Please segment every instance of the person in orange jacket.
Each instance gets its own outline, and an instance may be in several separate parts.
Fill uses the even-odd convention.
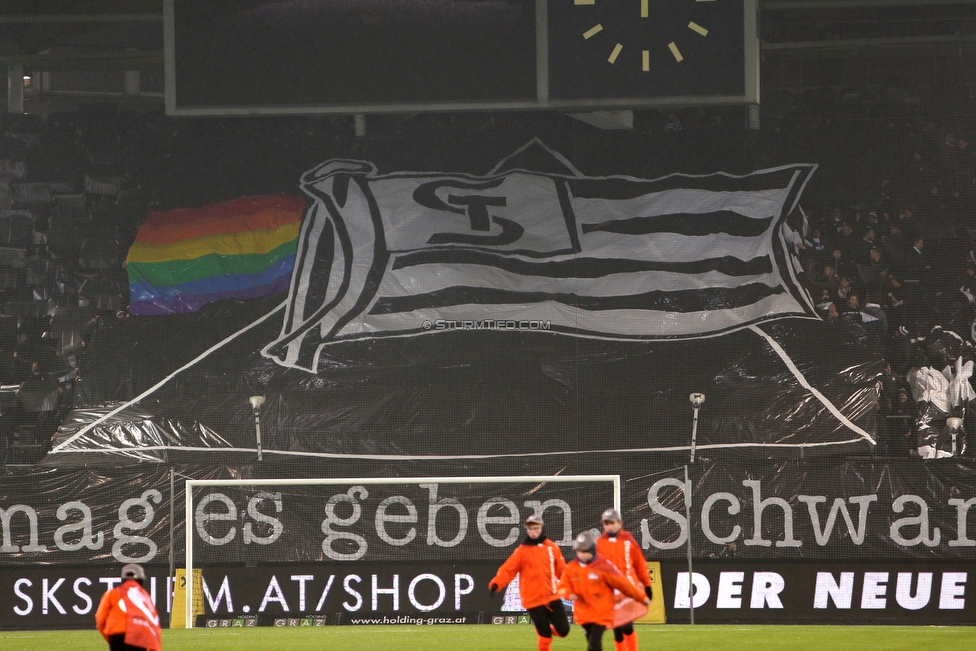
[[[596,534],[586,531],[579,534],[574,541],[573,547],[576,552],[576,559],[567,564],[558,588],[560,596],[574,601],[574,620],[586,630],[587,651],[603,651],[602,638],[606,628],[613,628],[614,622],[615,590],[630,598],[645,604],[650,602],[646,594],[635,586],[608,560],[597,555]]]
[[[525,520],[526,537],[499,569],[488,585],[491,596],[503,589],[518,575],[519,579],[519,591],[522,605],[527,611],[537,631],[539,651],[549,651],[553,633],[560,637],[568,635],[570,628],[564,605],[556,595],[558,582],[566,565],[562,552],[555,543],[548,539],[543,532],[543,520],[539,515],[531,514]]]
[[[121,571],[122,585],[104,593],[100,601],[95,617],[97,629],[109,644],[110,651],[161,651],[161,641],[160,620],[150,595],[143,587],[146,577],[144,570],[139,564],[126,564]]]
[[[618,511],[612,508],[606,510],[602,515],[603,534],[596,541],[597,554],[613,563],[634,586],[642,590],[648,599],[653,599],[652,582],[645,559],[635,538],[622,527],[623,523]],[[613,629],[616,651],[638,651],[637,637],[632,623]]]

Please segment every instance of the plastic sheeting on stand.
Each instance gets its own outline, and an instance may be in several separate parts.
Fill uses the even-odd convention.
[[[94,463],[124,465],[144,457],[160,459],[181,449],[202,463],[236,463],[255,455],[257,429],[248,398],[257,394],[267,398],[259,418],[265,457],[453,458],[555,455],[568,459],[587,454],[602,454],[611,464],[615,455],[641,450],[686,454],[691,436],[690,392],[706,393],[696,439],[702,454],[789,457],[871,451],[873,442],[857,431],[873,431],[881,360],[861,326],[799,321],[764,326],[767,336],[789,353],[789,364],[756,332],[746,331],[698,341],[650,343],[589,341],[539,334],[455,332],[438,336],[349,343],[330,351],[327,370],[317,375],[280,367],[256,353],[274,332],[257,327],[178,374],[146,398],[99,423],[122,402],[70,412],[43,464],[64,467]],[[152,348],[156,330],[154,320],[132,320],[125,335],[143,348]],[[89,355],[115,354],[111,340],[95,340]],[[182,358],[201,352],[183,347]]]
[[[131,405],[107,405],[94,408],[81,408],[72,410],[58,431],[55,445],[62,441],[71,440],[72,460],[67,466],[129,465],[147,462],[167,463],[191,454],[190,450],[208,449],[230,452],[231,445],[216,432],[201,424],[156,417]]]

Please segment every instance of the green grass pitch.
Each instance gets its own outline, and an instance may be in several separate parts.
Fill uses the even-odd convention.
[[[163,651],[263,651],[277,649],[299,651],[536,651],[536,638],[530,626],[445,626],[347,626],[306,629],[259,628],[247,630],[165,630],[163,637]],[[973,651],[976,647],[976,627],[826,626],[748,626],[671,625],[636,627],[643,651],[700,651],[704,649],[727,651],[915,651],[934,649],[940,651]],[[0,633],[0,648],[4,651],[106,651],[107,645],[95,631],[18,631]],[[552,651],[585,651],[585,641],[580,627],[574,627],[568,638],[554,640]],[[613,651],[612,633],[604,636],[604,650]]]

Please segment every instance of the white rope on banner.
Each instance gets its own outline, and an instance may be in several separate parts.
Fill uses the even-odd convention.
[[[781,359],[800,384],[822,403],[843,425],[855,432],[863,439],[874,445],[876,441],[870,434],[858,426],[849,419],[825,396],[808,382],[788,354],[772,336],[762,330],[757,326],[751,324],[748,328],[766,340],[773,350]]]
[[[138,396],[105,414],[83,428],[63,442],[52,448],[50,454],[61,452],[67,446],[103,422],[150,395],[165,385],[171,380],[184,371],[192,367],[239,336],[263,323],[271,317],[281,312],[286,307],[286,302],[283,302],[270,312],[257,320],[225,338],[161,380]]]
[[[525,457],[560,457],[575,455],[612,454],[656,452],[681,452],[690,450],[690,446],[669,446],[665,447],[621,448],[594,450],[573,450],[521,453],[474,454],[450,455],[435,455],[333,453],[264,449],[262,454],[288,457],[390,461],[419,461],[482,460],[500,458]],[[748,448],[775,449],[819,448],[830,446],[854,444],[864,441],[862,436],[840,441],[789,444],[777,443],[742,443],[697,445],[696,450],[710,450]],[[224,447],[220,448],[169,446],[147,446],[119,451],[136,453],[160,451],[229,453],[233,452],[254,455],[255,448]],[[71,452],[76,455],[85,453],[102,454],[100,450],[78,450]]]

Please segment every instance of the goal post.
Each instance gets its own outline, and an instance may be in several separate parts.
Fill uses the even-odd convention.
[[[291,563],[351,565],[359,561],[455,562],[472,559],[485,563],[505,560],[518,541],[521,523],[530,512],[540,513],[546,521],[546,533],[565,550],[579,531],[600,527],[599,516],[606,507],[621,508],[621,481],[619,475],[560,475],[556,476],[529,476],[368,478],[188,479],[185,485],[185,577],[194,577],[194,571],[210,565],[239,565],[254,566]],[[188,585],[185,594],[185,626],[190,629],[195,625],[194,598],[214,601],[204,579],[200,590]],[[223,584],[212,592],[230,589]],[[244,614],[254,606],[243,605]]]

